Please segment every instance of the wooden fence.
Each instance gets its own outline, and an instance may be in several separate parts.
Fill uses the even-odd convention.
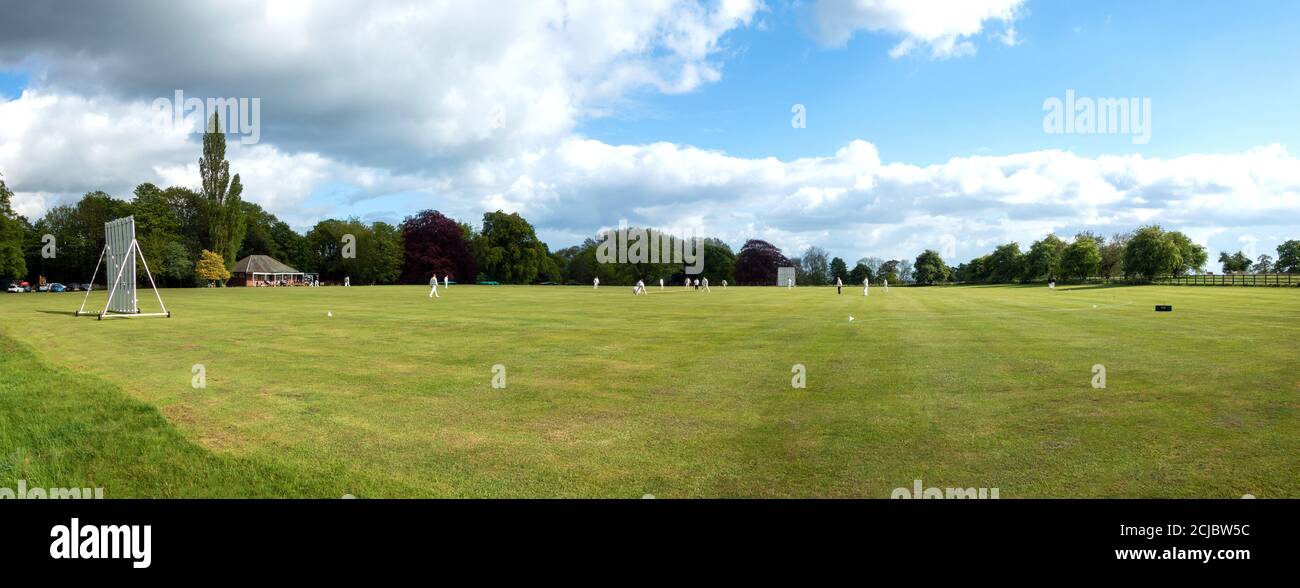
[[[1227,274],[1169,276],[1153,279],[1152,283],[1160,285],[1194,285],[1217,286],[1300,286],[1300,274],[1288,273],[1246,274],[1231,273]]]

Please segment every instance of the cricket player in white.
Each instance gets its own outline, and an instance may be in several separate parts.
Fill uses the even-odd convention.
[[[448,274],[444,276],[444,289],[449,288],[449,281],[450,275]]]
[[[350,287],[350,276],[345,276],[344,287]]]
[[[435,274],[430,282],[431,288],[429,295],[430,299],[431,298],[435,297],[440,298],[438,291],[438,280]]]
[[[644,281],[639,279],[636,284],[634,288],[634,295],[646,294]]]
[[[793,287],[793,279],[788,277],[787,284],[788,289],[792,289]]]
[[[712,292],[709,288],[709,283],[707,277],[705,277],[702,281],[702,286],[705,292]]]
[[[688,275],[685,279],[685,283],[684,285],[686,289],[690,289],[691,285],[691,280],[689,276]]]
[[[863,284],[864,286],[864,297],[869,295],[869,278],[864,278]]]
[[[662,278],[659,279],[659,284],[662,291],[664,288],[664,279]]]
[[[724,279],[722,282],[722,285],[725,291],[726,287],[727,289],[728,284],[727,280]]]
[[[841,278],[837,277],[836,279],[837,295],[842,293],[841,291],[843,284]]]
[[[600,282],[598,277],[593,278],[593,289],[598,289],[599,285],[599,281]]]
[[[889,282],[888,284],[887,278],[882,278],[882,282],[884,286],[884,290],[887,294],[889,290]]]

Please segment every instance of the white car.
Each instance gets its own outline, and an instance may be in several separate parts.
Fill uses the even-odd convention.
[[[12,293],[21,293],[25,291],[21,286],[16,283],[12,283],[7,287],[7,292]]]

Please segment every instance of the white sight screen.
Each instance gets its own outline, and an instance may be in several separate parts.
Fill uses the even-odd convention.
[[[105,253],[107,274],[106,279],[107,287],[111,295],[108,306],[108,311],[118,313],[138,313],[136,290],[136,266],[133,253],[130,248],[135,238],[134,216],[130,216],[105,223],[105,237],[107,248]]]

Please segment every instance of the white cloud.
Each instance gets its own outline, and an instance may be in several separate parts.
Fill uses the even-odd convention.
[[[976,53],[976,46],[972,39],[981,33],[990,22],[1002,27],[991,35],[1006,46],[1018,43],[1014,23],[1025,0],[818,0],[813,10],[818,39],[823,45],[842,47],[856,34],[861,31],[901,36],[901,40],[890,50],[891,57],[902,57],[920,49],[928,50],[930,57],[938,59],[967,56]]]
[[[635,90],[684,93],[719,79],[726,33],[749,24],[760,7],[757,0],[654,0],[626,2],[591,0],[460,0],[432,3],[377,0],[359,8],[349,0],[307,3],[248,0],[195,0],[157,4],[87,3],[72,11],[40,6],[6,13],[6,35],[0,39],[0,66],[39,66],[34,85],[52,94],[110,96],[129,104],[170,96],[177,88],[196,98],[261,98],[263,139],[289,151],[313,151],[341,160],[405,171],[455,165],[489,154],[515,151],[566,137],[580,120],[605,113]]]

